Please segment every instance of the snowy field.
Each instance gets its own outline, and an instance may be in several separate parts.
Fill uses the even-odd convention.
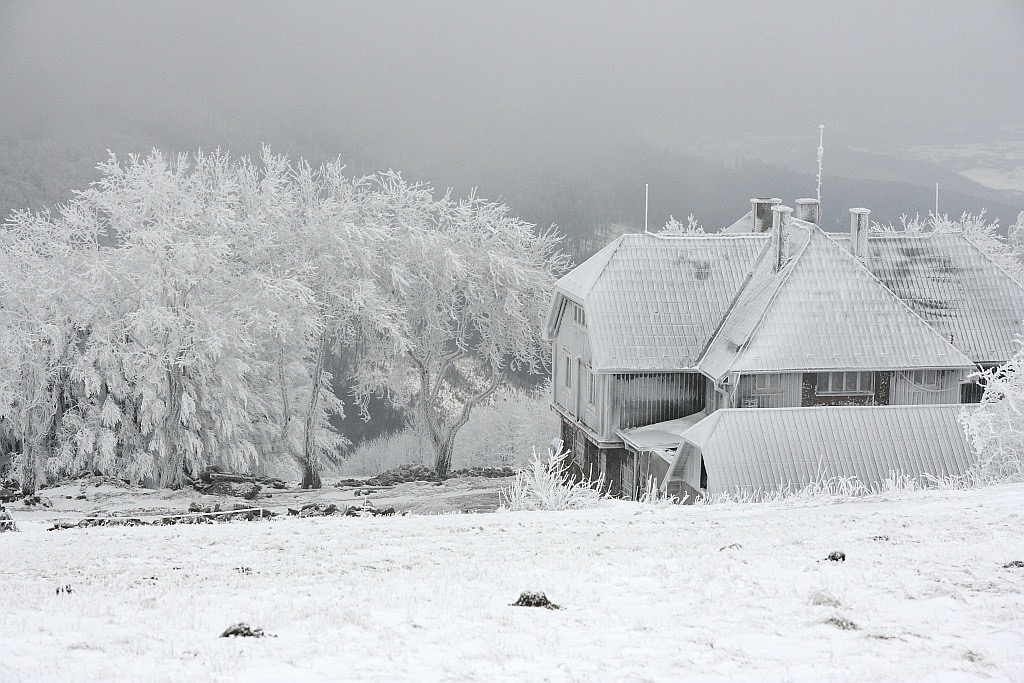
[[[73,529],[53,532],[12,506],[23,532],[0,534],[0,681],[447,681],[880,680],[1024,680],[1024,569],[1003,566],[1024,557],[1024,484],[978,490],[892,494],[854,502],[657,508],[621,502],[590,511],[299,519],[165,527]],[[525,590],[543,591],[561,610],[509,606]],[[274,636],[262,638],[219,638],[225,627],[241,620]],[[846,562],[821,561],[835,549],[846,553]]]

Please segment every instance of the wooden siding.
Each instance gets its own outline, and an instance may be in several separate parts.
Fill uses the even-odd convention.
[[[591,428],[597,430],[600,425],[596,406],[588,411],[587,378],[592,355],[590,341],[586,328],[575,321],[569,313],[570,308],[567,304],[562,310],[553,346],[553,401],[574,417],[584,422]],[[565,382],[567,367],[569,375],[569,386]]]
[[[940,404],[953,404],[962,402],[960,384],[965,373],[961,371],[938,371],[938,388],[926,388],[916,384],[913,380],[913,371],[896,371],[892,387],[892,405],[917,405]]]
[[[611,397],[611,422],[614,429],[624,429],[642,426],[687,416],[703,410],[705,405],[706,379],[698,373],[642,373],[638,374],[617,374],[612,376]]]
[[[743,375],[740,379],[736,407],[778,408],[783,407],[800,407],[802,399],[802,373],[780,373],[780,390],[772,392],[760,391],[755,390],[755,375]]]

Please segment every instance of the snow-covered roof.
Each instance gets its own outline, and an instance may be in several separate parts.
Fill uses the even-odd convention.
[[[628,446],[639,452],[660,448],[668,448],[675,449],[680,441],[681,435],[706,417],[706,412],[702,411],[689,416],[635,428],[619,430],[616,432]]]
[[[848,253],[848,235],[824,233],[818,226],[793,218],[788,232],[789,263],[777,273],[772,270],[771,232],[753,234],[750,213],[727,229],[735,234],[697,235],[624,234],[558,281],[548,318],[547,335],[553,339],[564,299],[572,299],[584,307],[592,352],[592,368],[597,371],[676,371],[697,369],[718,380],[730,372],[775,372],[791,370],[841,370],[969,367],[975,363],[1005,362],[1013,355],[1024,314],[1024,289],[962,235],[871,235],[864,263]]]
[[[956,233],[916,235],[882,233],[869,235],[866,265],[885,285],[943,336],[976,363],[1006,362],[1019,348],[1014,341],[1024,319],[1024,289],[963,236]],[[848,243],[848,235],[832,235],[836,242],[844,246]]]
[[[628,234],[620,237],[558,281],[548,321],[548,334],[553,336],[562,297],[569,297],[584,306],[592,349],[592,367],[596,370],[676,370],[693,367],[699,354],[714,332],[759,255],[770,242],[770,235],[704,236],[658,236],[646,234]]]
[[[790,370],[837,370],[971,367],[973,362],[892,293],[855,258],[816,227],[806,224],[790,228],[790,262],[777,273],[770,258],[760,260],[697,366],[712,378],[720,379],[729,372],[774,372]]]
[[[683,434],[677,455],[666,476],[667,483],[683,481],[695,488],[699,487],[701,459],[706,470],[708,493],[768,492],[820,482],[836,477],[855,477],[867,487],[877,486],[895,473],[910,477],[962,475],[975,459],[958,418],[965,405],[916,405],[906,406],[720,409]]]
[[[720,232],[724,234],[735,234],[752,233],[754,228],[753,217],[753,210],[751,210],[728,227],[722,229]]]

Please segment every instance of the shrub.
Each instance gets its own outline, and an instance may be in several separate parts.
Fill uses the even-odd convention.
[[[557,453],[551,449],[547,449],[547,457],[540,456],[535,449],[530,463],[518,472],[513,483],[500,492],[501,505],[500,510],[509,511],[558,510],[594,508],[609,496],[601,490],[600,482],[582,481],[573,481],[570,475],[570,462],[567,452]]]
[[[964,478],[963,485],[973,486],[1024,481],[1024,384],[1024,351],[1018,351],[1010,361],[1002,367],[980,373],[981,378],[986,387],[980,404],[975,408],[965,408],[961,413],[960,420],[963,425],[978,457],[978,462]]]

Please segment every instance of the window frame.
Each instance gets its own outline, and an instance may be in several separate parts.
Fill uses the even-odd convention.
[[[940,390],[942,385],[942,372],[937,369],[917,369],[909,371],[909,379],[914,388],[924,390]],[[933,381],[927,381],[930,372]]]
[[[873,396],[875,389],[875,371],[825,371],[817,373],[816,395],[831,396]],[[851,376],[855,377],[854,387],[849,389],[847,379]],[[833,378],[838,376],[841,387],[835,388]],[[866,377],[868,386],[864,388],[862,380]]]
[[[779,394],[783,393],[782,378],[782,373],[757,373],[753,375],[752,389],[752,393],[760,395],[773,394]],[[763,380],[765,382],[765,386],[760,385]],[[773,387],[773,383],[777,385]]]
[[[573,389],[572,378],[572,356],[568,353],[564,353],[563,356],[564,360],[563,367],[564,371],[563,382],[563,387],[566,389]]]
[[[569,301],[572,311],[572,321],[581,327],[586,328],[586,313],[583,307],[575,302]]]
[[[597,375],[592,369],[592,368],[589,364],[587,367],[588,378],[587,397],[588,406],[596,407],[598,398]]]

